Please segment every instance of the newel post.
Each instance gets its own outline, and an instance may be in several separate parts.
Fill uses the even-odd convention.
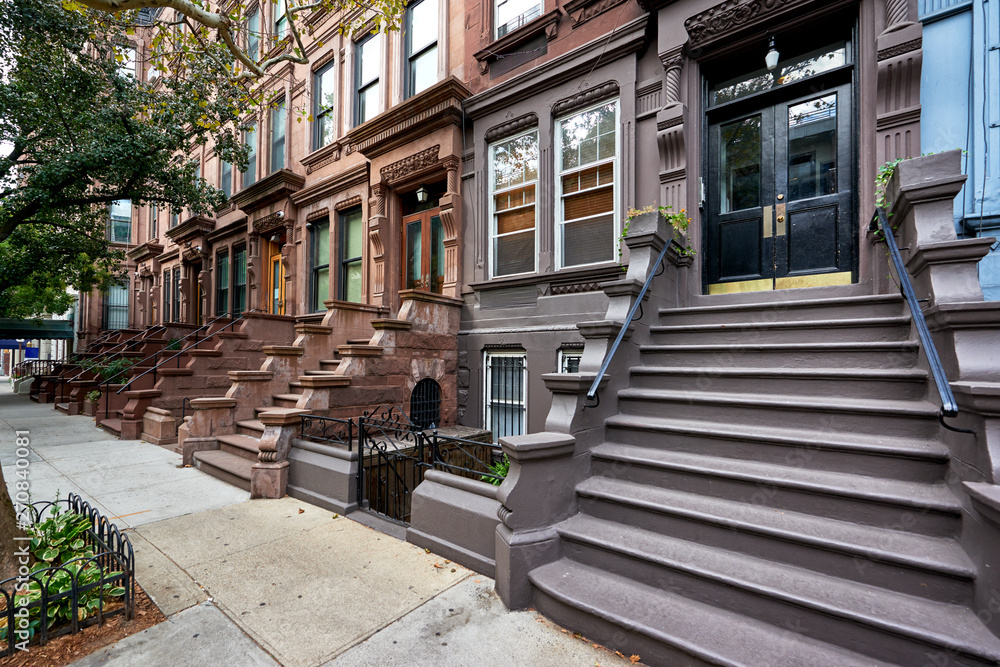
[[[260,440],[258,461],[252,466],[250,484],[251,498],[282,498],[286,494],[289,463],[287,459],[293,440],[299,434],[301,423],[301,416],[308,412],[304,410],[280,408],[261,413],[259,417],[265,428]]]

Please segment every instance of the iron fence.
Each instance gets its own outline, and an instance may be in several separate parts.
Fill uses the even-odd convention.
[[[133,550],[129,540],[117,527],[76,494],[72,493],[65,499],[34,503],[24,506],[19,523],[34,526],[62,514],[61,504],[72,514],[86,516],[90,523],[80,538],[94,555],[71,559],[58,565],[45,568],[22,568],[18,576],[0,582],[0,598],[4,622],[0,629],[5,643],[0,656],[11,656],[23,642],[43,644],[57,637],[75,632],[119,614],[130,620],[134,615],[134,580],[135,564]],[[69,620],[63,627],[50,627],[60,616]],[[123,589],[122,595],[112,595],[108,590],[109,584]],[[31,620],[37,618],[37,629],[31,628]],[[70,586],[58,586],[59,582],[65,582],[68,578]]]
[[[304,440],[330,445],[337,445],[346,446],[348,451],[353,451],[353,445],[356,428],[355,420],[326,417],[315,415],[302,415],[299,437]]]

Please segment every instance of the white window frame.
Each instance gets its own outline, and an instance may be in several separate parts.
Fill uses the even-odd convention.
[[[521,404],[521,414],[522,434],[528,433],[528,369],[526,352],[521,350],[488,350],[483,351],[483,380],[484,428],[491,430],[494,442],[498,441],[501,436],[492,430],[492,421],[491,370],[490,360],[495,357],[516,358],[522,359],[522,372],[521,385],[522,389]]]
[[[541,202],[541,189],[540,184],[541,166],[540,129],[536,126],[525,131],[493,142],[487,148],[488,164],[488,216],[489,223],[488,252],[488,268],[490,278],[504,278],[534,274],[538,272],[538,261],[540,237],[539,222],[539,206]],[[495,163],[493,150],[496,146],[531,134],[535,134],[539,160],[538,173],[534,181],[535,187],[534,253],[532,270],[519,273],[505,274],[499,277],[495,271],[495,246],[494,241],[498,237],[497,232],[495,204],[495,195],[511,190],[524,187],[529,183],[523,183],[498,190],[494,190]],[[519,233],[511,232],[507,235]]]
[[[583,350],[584,351],[582,347],[574,347],[572,348],[559,348],[557,356],[557,373],[566,373],[571,372],[564,370],[566,360],[570,358],[575,358],[582,361]]]
[[[620,119],[621,115],[621,98],[605,99],[596,104],[574,111],[555,120],[555,192],[555,247],[556,269],[560,270],[569,268],[574,269],[605,265],[615,261],[621,230],[620,199],[621,177],[621,155],[622,151]],[[562,183],[563,177],[569,173],[600,166],[609,162],[613,163],[613,183],[612,240],[609,259],[585,264],[575,264],[567,267],[564,263],[564,227],[565,229]],[[579,166],[569,169],[563,169],[562,123],[572,118],[605,106],[611,103],[615,104],[615,137],[616,149],[614,158],[595,161],[584,166]],[[588,218],[580,218],[572,222],[578,222]]]

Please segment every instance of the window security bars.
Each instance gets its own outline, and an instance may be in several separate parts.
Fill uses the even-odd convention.
[[[416,384],[411,394],[410,405],[410,418],[416,427],[422,430],[436,428],[440,421],[440,408],[441,400],[439,383],[430,378],[424,378]]]
[[[526,356],[522,353],[500,353],[486,353],[485,368],[485,427],[492,431],[494,443],[501,437],[525,434],[527,403],[526,399],[527,381]]]
[[[119,285],[112,285],[104,295],[104,305],[103,328],[107,330],[115,330],[128,328],[129,310],[128,285]]]

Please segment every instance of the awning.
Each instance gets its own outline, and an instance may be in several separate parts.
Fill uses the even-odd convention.
[[[0,318],[0,339],[12,339],[16,342],[13,348],[17,348],[16,339],[30,340],[35,339],[74,339],[73,323],[71,320],[54,320],[50,319],[36,320],[23,320],[4,318]]]

